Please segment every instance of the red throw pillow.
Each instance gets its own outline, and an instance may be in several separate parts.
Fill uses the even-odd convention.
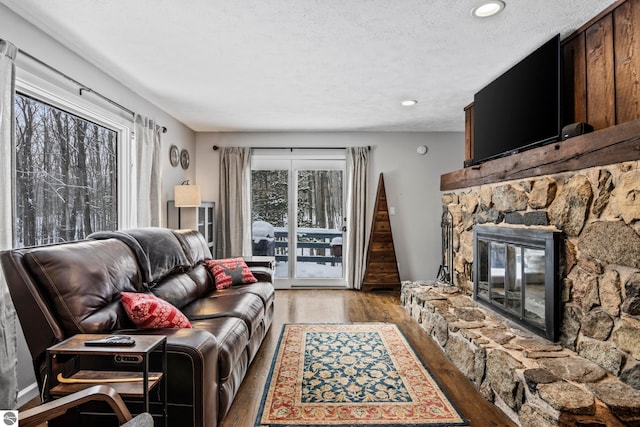
[[[173,305],[151,294],[128,292],[121,292],[121,300],[129,318],[140,328],[190,328],[192,327],[187,317]]]
[[[204,261],[213,275],[215,280],[216,289],[220,290],[223,289],[228,288],[234,285],[254,283],[258,281],[257,280],[242,258],[238,257],[239,258],[221,259],[209,259]]]

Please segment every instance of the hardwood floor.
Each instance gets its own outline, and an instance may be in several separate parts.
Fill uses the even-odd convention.
[[[400,304],[398,292],[365,292],[341,290],[277,290],[273,323],[242,384],[231,409],[219,427],[253,427],[258,412],[264,387],[281,330],[282,325],[288,323],[338,323],[361,322],[387,322],[397,324],[407,339],[445,391],[473,427],[492,426],[511,426],[515,425],[497,408],[480,396],[475,388],[447,358],[437,345],[404,311]],[[35,399],[22,408],[23,410],[38,404]]]
[[[281,330],[282,325],[288,323],[338,323],[361,322],[387,322],[397,324],[439,383],[472,426],[511,426],[515,425],[498,409],[479,394],[473,384],[467,380],[447,358],[437,345],[404,311],[400,305],[399,292],[364,292],[341,290],[277,290],[273,323],[240,388],[233,405],[220,427],[252,427],[258,412],[264,387]]]

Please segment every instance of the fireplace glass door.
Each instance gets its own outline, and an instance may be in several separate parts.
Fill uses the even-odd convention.
[[[474,263],[474,297],[478,301],[524,325],[529,329],[548,338],[555,340],[559,315],[558,303],[559,299],[556,285],[558,232],[536,229],[477,226],[474,230],[476,259]]]
[[[545,251],[540,249],[530,248],[523,248],[524,272],[524,282],[526,285],[524,303],[524,315],[526,319],[538,325],[539,327],[544,328],[545,322],[545,308],[546,304],[545,295]]]

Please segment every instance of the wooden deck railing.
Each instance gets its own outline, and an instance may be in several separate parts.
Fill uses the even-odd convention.
[[[296,258],[297,262],[312,262],[320,264],[330,263],[332,265],[342,262],[342,244],[338,245],[331,245],[332,240],[337,237],[342,237],[342,232],[338,231],[334,232],[327,232],[323,230],[317,231],[307,231],[297,233],[296,252]],[[285,231],[275,231],[275,256],[277,261],[288,261],[287,249],[289,244],[288,239],[289,233]]]

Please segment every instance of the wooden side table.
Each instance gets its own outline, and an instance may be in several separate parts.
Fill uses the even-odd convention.
[[[161,394],[162,415],[165,427],[167,423],[167,341],[166,336],[152,335],[131,335],[135,340],[135,346],[86,346],[85,341],[90,340],[105,338],[114,334],[78,334],[47,349],[47,378],[44,385],[44,397],[46,401],[78,391],[97,384],[106,384],[112,387],[124,398],[143,399],[144,412],[149,412],[149,392],[155,387],[162,382],[163,388]],[[123,369],[121,370],[79,369],[81,358],[113,358]],[[162,359],[162,372],[149,372],[149,359],[152,352],[160,352]],[[63,374],[63,381],[58,380],[58,374]]]

